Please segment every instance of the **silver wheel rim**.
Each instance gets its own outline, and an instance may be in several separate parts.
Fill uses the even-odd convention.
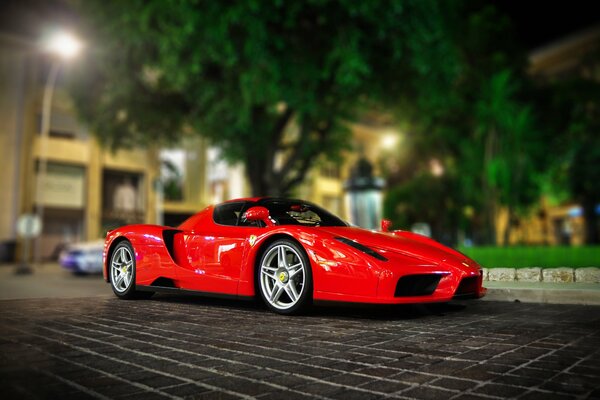
[[[300,255],[295,249],[288,245],[281,244],[272,248],[268,252],[262,259],[260,270],[260,275],[261,289],[264,296],[271,305],[276,308],[282,310],[288,309],[297,304],[303,293],[305,286],[306,272],[304,263]]]
[[[133,275],[133,256],[131,252],[127,247],[124,246],[117,249],[115,253],[112,255],[111,264],[111,281],[112,285],[117,292],[122,293],[126,291],[131,286]]]

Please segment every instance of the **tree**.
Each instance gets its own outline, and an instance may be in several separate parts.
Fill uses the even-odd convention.
[[[595,72],[600,64],[600,48],[595,51],[591,51],[568,76],[540,83],[540,95],[538,101],[541,107],[546,111],[548,128],[554,133],[553,147],[558,171],[563,175],[560,182],[582,206],[585,223],[585,243],[590,244],[600,244],[600,231],[597,208],[600,203],[600,128],[600,83]]]
[[[516,44],[510,21],[493,7],[483,3],[471,2],[465,10],[463,18],[450,20],[452,40],[456,47],[459,60],[452,84],[446,92],[415,93],[415,104],[400,104],[399,113],[404,115],[412,109],[412,133],[416,139],[415,147],[423,160],[438,159],[444,164],[445,173],[443,178],[448,184],[441,194],[449,198],[449,206],[437,208],[437,215],[429,220],[446,220],[455,229],[464,228],[474,222],[483,233],[478,242],[495,243],[497,212],[500,205],[508,208],[510,219],[504,235],[506,243],[516,216],[525,212],[538,198],[540,191],[538,176],[544,168],[548,145],[543,130],[539,129],[536,113],[528,96],[531,91],[525,71],[526,63],[525,52]],[[401,198],[407,192],[399,189],[394,195]],[[463,215],[449,219],[447,213]],[[415,210],[422,209],[417,202]],[[412,187],[410,182],[404,186]]]
[[[287,2],[281,0],[193,1],[133,0],[124,2],[82,1],[84,20],[88,22],[91,51],[84,72],[76,81],[73,91],[80,113],[104,143],[115,148],[143,144],[177,141],[185,132],[204,135],[221,148],[229,160],[243,162],[254,195],[284,195],[303,180],[314,159],[321,153],[333,158],[347,141],[347,124],[365,104],[380,103],[409,96],[423,85],[430,89],[444,86],[454,66],[453,48],[447,41],[446,16],[452,13],[452,5],[431,0],[333,1],[320,0]]]
[[[540,182],[538,176],[544,165],[543,153],[548,146],[537,125],[532,106],[519,101],[517,95],[519,89],[509,70],[502,70],[492,76],[482,88],[482,94],[475,106],[477,124],[475,136],[482,145],[483,162],[481,175],[485,209],[487,213],[486,219],[488,223],[488,238],[493,239],[495,235],[495,221],[497,217],[497,205],[503,205],[507,208],[508,219],[503,240],[506,246],[509,242],[510,233],[518,214],[522,214],[533,203],[538,200],[540,192]]]
[[[419,222],[425,222],[430,226],[432,237],[445,244],[453,245],[458,241],[456,227],[459,223],[460,215],[460,205],[456,203],[454,195],[448,195],[455,191],[458,186],[455,178],[447,175],[441,176],[434,176],[426,172],[419,172],[411,179],[403,184],[391,187],[384,200],[384,214],[394,222],[395,227],[402,229],[411,229],[412,225]]]

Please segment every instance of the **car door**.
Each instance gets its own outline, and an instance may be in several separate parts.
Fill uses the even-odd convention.
[[[247,247],[247,237],[249,233],[247,229],[236,225],[243,207],[245,203],[227,203],[214,208],[212,217],[201,220],[192,230],[184,233],[186,260],[182,263],[179,275],[181,289],[236,295],[242,265]]]

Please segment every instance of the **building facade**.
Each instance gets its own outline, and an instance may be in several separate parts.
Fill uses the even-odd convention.
[[[97,141],[77,119],[72,103],[62,86],[63,79],[59,76],[52,104],[49,134],[45,143],[40,131],[41,124],[42,96],[48,71],[48,62],[34,44],[20,38],[4,35],[0,39],[0,146],[4,163],[0,171],[1,192],[0,197],[0,240],[5,258],[9,258],[15,243],[18,239],[16,227],[19,216],[36,211],[39,205],[43,203],[42,237],[40,251],[42,259],[53,257],[64,243],[102,238],[106,229],[123,223],[154,222],[156,218],[156,197],[152,184],[160,173],[157,151],[146,149],[112,152],[101,148]],[[45,179],[39,182],[40,163],[45,158],[47,165]],[[65,68],[63,74],[69,71]]]
[[[70,243],[103,239],[107,230],[126,224],[139,223],[155,223],[175,226],[205,206],[229,199],[248,196],[250,192],[242,165],[230,165],[224,162],[218,149],[210,146],[204,138],[191,135],[175,148],[141,148],[113,151],[103,148],[92,133],[77,118],[73,102],[68,95],[63,82],[70,68],[77,68],[77,61],[61,69],[52,101],[49,135],[45,138],[41,133],[42,98],[48,75],[50,62],[34,43],[15,36],[0,35],[0,146],[3,162],[0,174],[0,260],[13,260],[22,256],[16,226],[20,216],[34,213],[43,205],[42,233],[37,246],[33,246],[42,260],[55,258],[62,247]],[[352,126],[353,151],[345,152],[342,164],[333,163],[326,155],[316,160],[305,181],[293,194],[321,205],[347,219],[353,218],[344,185],[360,155],[374,164],[382,150],[380,138],[387,125],[371,121]],[[42,161],[47,165],[43,180],[39,178]]]

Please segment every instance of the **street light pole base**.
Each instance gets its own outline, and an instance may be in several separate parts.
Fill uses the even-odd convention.
[[[29,264],[25,263],[21,263],[16,266],[14,273],[17,275],[28,275],[33,273],[34,272],[32,267]]]

